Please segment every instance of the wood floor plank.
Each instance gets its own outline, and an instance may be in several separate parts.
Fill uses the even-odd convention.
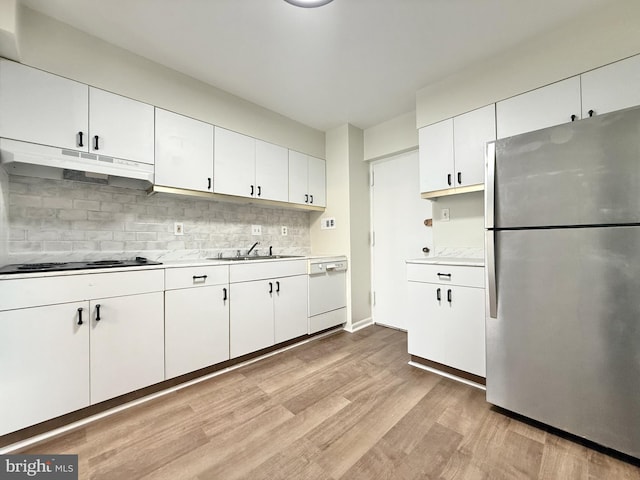
[[[406,480],[423,479],[488,480],[515,479],[640,480],[640,461],[626,461],[545,429],[486,404],[483,391],[408,365],[406,333],[375,325],[352,334],[344,332],[317,339],[110,416],[20,452],[79,454],[80,479],[227,480],[239,479],[348,480],[371,479]]]

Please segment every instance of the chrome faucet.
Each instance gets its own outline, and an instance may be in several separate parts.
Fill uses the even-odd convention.
[[[255,242],[248,251],[247,254],[247,256],[249,256],[256,246],[260,244],[260,242]]]

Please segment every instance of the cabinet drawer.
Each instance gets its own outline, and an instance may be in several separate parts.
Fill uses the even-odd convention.
[[[165,286],[166,290],[171,290],[185,288],[206,286],[219,285],[228,283],[229,277],[229,267],[226,265],[220,265],[216,266],[187,267],[171,268],[165,269]]]
[[[261,262],[236,264],[229,266],[229,279],[230,283],[241,282],[281,277],[297,275],[303,275],[307,273],[307,260],[298,260],[276,261],[268,260],[270,261]]]
[[[473,266],[421,264],[408,263],[407,266],[407,277],[408,281],[445,284],[484,288],[484,267],[478,266]]]
[[[0,281],[0,311],[44,305],[57,304],[83,300],[140,294],[164,290],[164,278],[163,269],[156,269],[131,272],[96,273],[92,274],[65,275],[4,280]]]

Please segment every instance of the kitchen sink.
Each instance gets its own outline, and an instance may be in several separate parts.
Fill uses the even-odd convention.
[[[304,258],[304,256],[294,255],[272,255],[270,256],[252,255],[250,256],[243,256],[216,258],[209,258],[209,260],[234,261],[240,261],[263,260],[270,260],[294,258]]]

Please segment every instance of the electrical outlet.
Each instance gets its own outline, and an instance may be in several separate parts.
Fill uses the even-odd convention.
[[[335,229],[336,227],[336,221],[334,217],[326,217],[321,219],[321,228],[322,230],[327,229]]]
[[[450,209],[448,208],[443,208],[441,211],[440,217],[441,221],[449,221],[450,219]]]
[[[258,236],[262,234],[261,229],[261,225],[252,225],[251,230],[251,234],[255,236]]]
[[[281,226],[281,235],[283,236],[287,236],[288,234],[288,230],[287,226]]]
[[[180,236],[184,235],[184,227],[182,222],[175,222],[174,225],[174,235]]]

